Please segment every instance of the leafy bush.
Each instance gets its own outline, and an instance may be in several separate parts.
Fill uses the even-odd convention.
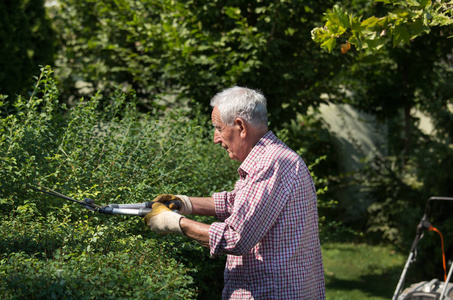
[[[3,299],[21,299],[25,298],[38,299],[114,299],[118,298],[175,299],[193,299],[196,295],[192,280],[187,268],[171,257],[171,253],[165,253],[164,246],[155,239],[144,236],[130,234],[125,223],[116,224],[112,221],[96,222],[90,218],[75,221],[71,221],[67,214],[57,213],[64,219],[44,218],[37,216],[35,211],[22,208],[19,213],[10,218],[6,218],[0,225],[3,237],[0,243],[0,275],[2,279],[0,286],[0,293]],[[69,208],[65,207],[69,214]]]
[[[37,87],[28,101],[19,96],[13,107],[4,107],[9,115],[1,120],[1,146],[2,155],[0,176],[3,183],[0,188],[1,203],[4,210],[9,211],[16,206],[27,202],[27,185],[31,183],[39,183],[76,198],[89,197],[104,203],[120,202],[127,203],[149,200],[161,193],[175,192],[202,195],[207,195],[216,190],[223,189],[231,186],[235,177],[235,164],[226,160],[223,152],[215,150],[208,138],[207,127],[199,126],[200,122],[206,123],[207,119],[186,119],[181,113],[173,112],[162,115],[155,109],[154,114],[139,114],[134,105],[134,94],[125,95],[117,91],[109,100],[110,104],[100,110],[100,96],[96,95],[88,101],[81,100],[79,105],[69,110],[64,107],[59,107],[57,91],[49,68],[46,68],[38,81]],[[42,212],[60,202],[49,200],[46,196],[33,194]],[[206,178],[207,174],[218,184],[214,185],[207,184]],[[222,165],[222,168],[210,168],[214,164]]]
[[[97,297],[149,297],[151,291],[155,298],[203,298],[206,293],[220,294],[222,280],[201,290],[198,286],[206,276],[221,278],[224,265],[222,260],[208,261],[208,255],[205,249],[184,237],[177,236],[157,237],[143,226],[141,218],[118,216],[95,215],[71,203],[31,190],[29,185],[38,183],[77,199],[89,197],[101,204],[114,203],[133,203],[151,200],[160,193],[180,193],[205,196],[215,191],[231,188],[236,176],[237,164],[227,159],[226,154],[216,148],[209,138],[208,119],[202,116],[190,119],[178,111],[163,113],[156,108],[152,114],[141,114],[136,110],[134,94],[122,94],[119,90],[101,105],[100,94],[88,100],[81,99],[79,105],[69,109],[59,104],[57,87],[49,67],[44,67],[30,98],[17,97],[13,105],[0,102],[4,117],[0,121],[0,208],[4,218],[1,224],[4,237],[0,248],[2,263],[0,270],[7,280],[2,283],[1,292],[5,297],[21,296],[82,298]],[[91,290],[81,296],[82,285],[88,282],[94,284]],[[209,266],[209,272],[200,274],[201,266]],[[25,285],[21,288],[18,281],[24,281]]]

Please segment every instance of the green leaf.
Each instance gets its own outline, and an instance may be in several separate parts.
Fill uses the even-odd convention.
[[[411,36],[410,35],[409,31],[403,26],[396,26],[394,30],[393,31],[393,47],[396,47],[401,44],[409,44]]]
[[[375,0],[375,2],[381,2],[385,4],[391,4],[395,6],[399,5],[401,6],[405,6],[405,7],[407,6],[407,2],[404,0]]]
[[[361,31],[365,29],[365,28],[361,23],[361,19],[357,17],[352,17],[350,18],[350,22],[351,30],[354,31]]]
[[[428,33],[430,32],[430,28],[429,27],[424,25],[423,22],[423,20],[417,20],[417,21],[410,25],[411,39],[412,39],[424,33]]]
[[[367,19],[360,23],[362,24],[359,25],[366,27],[371,27],[375,25],[379,20],[379,19],[373,16],[374,17],[371,17]]]
[[[328,39],[324,42],[321,44],[321,47],[326,49],[330,52],[332,52],[332,51],[336,45],[336,38],[330,38]]]
[[[341,26],[345,28],[349,27],[349,18],[348,14],[343,11],[338,5],[335,5],[334,7],[334,11],[337,17],[338,17],[338,21]]]
[[[453,24],[453,19],[451,16],[443,14],[435,14],[433,13],[432,17],[431,26],[447,26]]]
[[[349,27],[349,18],[338,5],[335,5],[332,10],[331,10],[326,13],[327,19],[326,26],[335,34],[342,34],[338,32],[344,32],[345,28]]]
[[[311,32],[311,34],[312,40],[318,43],[320,43],[324,42],[327,36],[327,32],[324,28],[316,27]]]
[[[357,33],[348,40],[349,42],[350,43],[355,46],[357,50],[362,50],[363,48],[363,46],[360,35]]]
[[[408,2],[409,6],[413,6],[418,7],[420,6],[420,2],[419,2],[415,0],[407,0],[407,4]]]
[[[379,50],[387,43],[387,39],[383,37],[380,37],[378,38],[366,40],[367,47],[372,50]]]
[[[425,8],[430,4],[431,4],[431,0],[421,0],[419,4],[420,4],[420,7]]]
[[[225,7],[225,12],[230,18],[235,19],[240,19],[241,15],[241,10],[239,8],[233,7]]]

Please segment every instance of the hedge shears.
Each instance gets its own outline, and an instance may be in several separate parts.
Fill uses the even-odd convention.
[[[140,203],[130,204],[121,204],[97,205],[93,199],[85,198],[82,202],[55,191],[51,189],[38,184],[39,188],[37,187],[30,186],[31,189],[54,196],[58,197],[77,203],[81,205],[85,208],[98,213],[113,215],[130,215],[143,217],[152,210],[152,206],[155,202],[149,201]],[[174,211],[179,211],[181,208],[181,203],[178,201],[168,201],[164,204]]]

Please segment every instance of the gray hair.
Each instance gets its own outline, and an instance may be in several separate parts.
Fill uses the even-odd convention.
[[[268,122],[266,105],[267,105],[266,99],[261,92],[247,88],[235,86],[224,90],[216,94],[211,100],[210,105],[213,107],[217,106],[222,122],[229,126],[234,126],[234,120],[238,117],[242,118],[253,126],[259,128],[267,128]]]

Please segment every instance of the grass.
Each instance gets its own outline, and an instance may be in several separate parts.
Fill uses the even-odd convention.
[[[364,244],[342,243],[327,243],[323,245],[323,255],[326,285],[326,296],[327,300],[361,300],[365,299],[376,300],[384,300],[391,299],[397,284],[407,257],[405,254],[399,253],[393,248],[389,246],[373,246]]]

